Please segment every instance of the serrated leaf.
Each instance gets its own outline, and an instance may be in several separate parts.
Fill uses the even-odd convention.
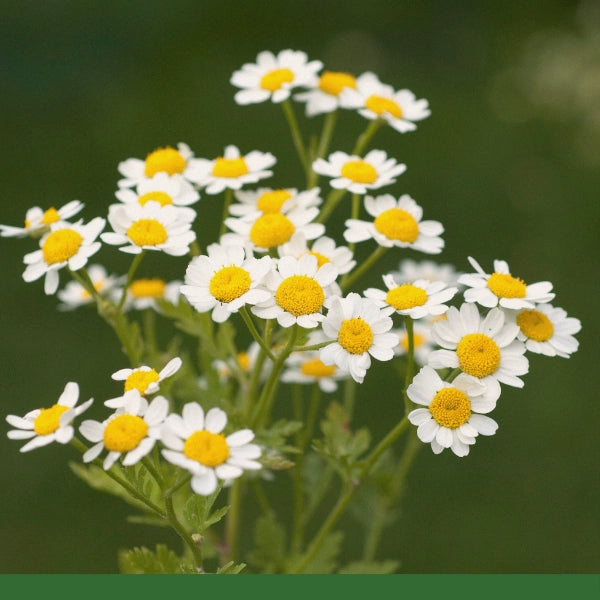
[[[228,505],[211,512],[214,503],[221,489],[220,487],[215,492],[209,496],[193,495],[187,500],[183,509],[183,515],[186,521],[194,531],[200,534],[204,533],[210,526],[218,522],[225,516],[229,509]]]
[[[285,555],[286,537],[284,529],[280,523],[272,516],[262,516],[256,519],[254,533],[255,549],[250,552],[250,562],[260,568],[261,573],[267,574],[280,572],[283,565],[283,559]]]
[[[340,552],[343,539],[343,533],[339,531],[330,534],[326,537],[319,550],[310,563],[304,568],[304,573],[309,574],[327,574],[334,573],[337,568],[337,559]]]
[[[386,560],[384,561],[358,561],[350,563],[344,567],[340,568],[338,572],[340,574],[373,574],[377,575],[386,574],[392,574],[396,572],[400,565],[400,561],[390,560]]]
[[[157,544],[154,552],[145,547],[136,547],[130,550],[122,550],[118,556],[119,570],[124,574],[186,574],[197,573],[193,566],[185,562],[171,550],[161,544]]]
[[[239,574],[246,567],[245,563],[236,564],[232,561],[231,561],[221,567],[217,570],[217,574]]]

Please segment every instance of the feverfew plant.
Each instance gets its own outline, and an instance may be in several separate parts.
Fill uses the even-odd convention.
[[[114,332],[125,357],[118,371],[105,375],[116,382],[114,396],[99,400],[105,418],[79,420],[94,400],[79,403],[79,383],[67,382],[57,404],[46,398],[45,408],[23,407],[24,416],[8,415],[8,438],[23,441],[21,453],[57,443],[71,445],[78,454],[70,464],[74,473],[94,488],[130,503],[140,524],[171,528],[181,539],[180,547],[135,548],[118,553],[122,573],[394,573],[401,567],[395,557],[379,560],[378,547],[385,524],[397,519],[400,491],[419,447],[466,457],[479,439],[502,429],[492,415],[505,386],[524,387],[531,352],[562,360],[577,350],[581,322],[553,303],[556,296],[549,281],[527,284],[512,273],[506,260],[494,260],[492,273],[470,256],[459,267],[430,260],[444,250],[444,226],[429,215],[426,199],[418,202],[401,188],[406,163],[371,144],[380,128],[391,127],[398,136],[414,132],[430,114],[428,102],[406,89],[396,90],[374,75],[325,70],[322,62],[290,49],[275,54],[266,50],[231,75],[235,102],[246,110],[263,101],[284,114],[299,161],[300,177],[283,188],[267,184],[283,158],[262,150],[244,151],[224,139],[222,156],[199,157],[183,142],[151,150],[145,158],[128,158],[116,165],[115,198],[104,215],[72,221],[85,207],[79,200],[25,210],[25,227],[0,225],[0,235],[34,242],[25,256],[24,280],[32,283],[44,276],[44,293],[56,296],[59,310],[87,310],[91,306]],[[368,401],[376,411],[378,398],[361,396],[362,383],[388,368],[398,380],[395,406],[387,405],[389,429],[379,437],[353,418],[356,404]],[[148,252],[162,253],[173,267],[167,280],[153,271],[142,277],[138,270]],[[364,540],[345,540],[361,553],[345,552],[341,517],[352,514],[364,529]],[[344,118],[346,130],[359,126],[355,147],[330,149],[336,124]],[[223,216],[213,236],[199,237],[195,224],[201,211],[216,210]],[[128,272],[119,274],[99,260],[100,250],[109,257],[119,251],[132,256]],[[361,286],[361,277],[372,272],[384,255],[394,255],[397,270],[380,272],[371,287]],[[360,490],[380,499],[376,516],[358,498]],[[333,217],[345,225],[341,240],[327,227]],[[321,134],[308,131],[315,121],[321,121]],[[395,484],[379,486],[382,476]]]

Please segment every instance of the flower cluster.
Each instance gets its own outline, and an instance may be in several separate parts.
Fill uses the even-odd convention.
[[[524,283],[503,260],[495,260],[490,274],[469,256],[472,274],[428,259],[444,250],[443,224],[424,218],[425,209],[407,193],[390,192],[408,166],[382,149],[367,148],[381,126],[402,134],[417,130],[417,123],[430,116],[428,102],[406,89],[396,90],[370,72],[358,75],[324,70],[322,61],[309,61],[305,52],[285,50],[276,55],[266,50],[230,77],[240,106],[269,101],[284,108],[305,180],[305,186],[268,187],[277,159],[271,153],[255,150],[245,153],[230,143],[219,157],[198,158],[187,144],[159,147],[142,158],[129,158],[118,164],[117,201],[108,205],[106,217],[70,222],[84,207],[78,200],[57,209],[29,208],[24,228],[1,226],[2,236],[36,239],[39,248],[25,255],[25,282],[45,276],[45,294],[57,293],[62,311],[92,304],[114,330],[130,363],[111,375],[124,387],[103,405],[114,411],[103,420],[83,420],[75,437],[74,421],[93,404],[91,399],[77,407],[79,385],[70,381],[54,406],[8,417],[10,439],[27,439],[22,452],[51,443],[73,443],[83,452],[83,464],[97,464],[152,514],[168,521],[186,542],[199,568],[201,560],[194,538],[220,519],[180,502],[195,529],[187,534],[172,500],[183,491],[213,500],[223,487],[239,490],[234,482],[269,480],[279,468],[303,468],[304,459],[288,460],[287,454],[303,456],[317,449],[351,481],[365,481],[376,458],[413,423],[417,437],[437,454],[448,448],[457,456],[466,456],[479,435],[494,435],[499,425],[487,415],[494,410],[504,386],[522,387],[529,368],[528,352],[566,358],[576,351],[580,322],[552,304],[555,296],[551,282]],[[375,365],[382,362],[397,365],[406,384],[398,400],[405,416],[373,450],[372,459],[360,462],[354,446],[339,450],[347,429],[335,430],[333,417],[322,427],[325,439],[310,447],[322,394],[327,394],[334,406],[342,390],[363,383]],[[329,119],[343,111],[367,119],[366,129],[350,151],[329,151],[330,132],[314,145],[304,144],[293,103],[305,103],[305,117]],[[314,400],[308,412],[296,401],[294,417],[282,425],[272,416],[279,390],[302,396],[302,386],[312,386]],[[86,264],[105,244],[133,256],[128,272],[117,276],[101,264]],[[222,194],[222,216],[219,232],[212,239],[196,239],[197,205],[211,211]],[[140,278],[137,271],[149,250],[181,262],[169,282],[153,271]],[[153,328],[157,313],[195,342],[191,350],[177,337],[162,349]],[[385,253],[396,253],[398,269],[380,273],[380,285],[356,286]],[[225,543],[234,549],[241,499],[232,491]],[[331,214],[342,211],[344,196],[349,195],[342,243],[326,229]],[[141,465],[162,492],[152,497],[139,474],[122,476]],[[310,562],[309,552],[289,570],[301,572]],[[65,267],[72,279],[60,290],[59,270]],[[406,258],[406,250],[427,259]],[[207,518],[198,526],[200,512]]]

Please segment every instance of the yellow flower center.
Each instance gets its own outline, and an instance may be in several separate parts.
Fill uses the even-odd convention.
[[[43,214],[41,221],[42,224],[47,225],[60,221],[60,216],[58,212],[54,207],[50,207],[50,208],[46,210]]]
[[[280,212],[282,205],[293,196],[288,190],[280,189],[282,190],[274,190],[265,192],[257,199],[257,208],[264,213],[275,213]]]
[[[84,238],[76,231],[71,229],[60,229],[49,234],[42,247],[42,251],[44,260],[47,264],[51,264],[60,263],[66,261],[75,255],[78,251]]]
[[[419,227],[417,222],[414,217],[404,210],[399,208],[391,208],[384,211],[375,218],[374,225],[377,231],[389,239],[400,241],[406,243],[413,243],[417,238],[419,234]]]
[[[526,337],[535,341],[542,342],[546,341],[552,337],[554,332],[554,327],[551,321],[543,312],[531,309],[520,311],[517,317],[517,322],[522,332]]]
[[[139,196],[138,200],[139,204],[143,206],[149,201],[153,201],[158,202],[162,206],[173,204],[173,201],[171,196],[165,192],[161,191],[151,191]]]
[[[386,302],[397,310],[404,310],[423,305],[427,302],[428,297],[427,293],[423,289],[408,283],[406,283],[389,290],[386,297]]]
[[[479,378],[485,377],[495,372],[499,366],[501,357],[500,350],[495,341],[486,335],[478,333],[474,333],[465,335],[458,344],[456,352],[461,370],[466,373]]]
[[[286,243],[292,236],[295,230],[293,223],[284,215],[280,213],[269,213],[259,216],[252,226],[249,235],[252,242],[257,246],[261,248],[272,248]]]
[[[174,148],[168,146],[163,148],[159,148],[148,155],[145,160],[145,166],[144,173],[146,177],[152,177],[159,172],[165,172],[171,175],[184,172],[186,165],[186,161],[180,153]]]
[[[294,80],[294,74],[289,68],[281,68],[280,69],[276,69],[265,74],[261,79],[260,84],[261,88],[272,92],[280,89],[283,84],[290,83]]]
[[[57,404],[54,404],[51,408],[43,409],[34,422],[34,429],[35,433],[42,436],[51,434],[59,428],[60,417],[69,407]]]
[[[488,279],[487,286],[497,296],[501,298],[523,298],[526,294],[526,285],[523,280],[513,277],[509,274],[494,272]]]
[[[212,173],[215,177],[228,178],[235,178],[247,174],[249,171],[248,167],[243,157],[231,159],[220,157],[218,157],[215,161],[212,171]]]
[[[156,382],[160,379],[158,372],[153,369],[148,370],[141,370],[133,371],[126,379],[124,385],[124,391],[126,392],[136,388],[143,396],[151,383]]]
[[[316,358],[314,359],[305,361],[301,366],[301,373],[307,376],[319,378],[324,377],[331,377],[334,373],[335,369],[335,365],[325,365],[320,359]]]
[[[132,282],[129,287],[129,291],[133,297],[144,298],[148,297],[153,298],[162,298],[165,292],[166,284],[163,280],[156,278],[152,279],[139,279]]]
[[[322,307],[325,297],[323,289],[317,281],[310,277],[305,275],[292,275],[281,282],[275,294],[275,299],[278,305],[286,311],[297,317],[318,312]]]
[[[358,317],[345,320],[342,323],[338,333],[338,343],[347,351],[352,354],[361,354],[365,352],[371,347],[373,339],[373,333],[371,327],[362,318]]]
[[[413,348],[417,348],[423,344],[425,340],[424,336],[413,332]],[[400,342],[405,351],[408,351],[409,347],[408,341],[408,337],[405,333],[401,338]]]
[[[148,425],[141,417],[129,414],[125,414],[114,417],[106,426],[104,432],[104,445],[107,450],[117,452],[127,452],[136,448],[146,435],[148,430]]]
[[[317,263],[318,267],[319,268],[325,264],[331,262],[329,258],[317,252],[310,250],[308,254],[313,256],[317,259]]]
[[[208,467],[215,467],[225,462],[230,454],[228,445],[224,435],[212,433],[205,430],[195,432],[185,440],[183,452],[187,457],[200,463]]]
[[[337,97],[345,86],[356,90],[356,79],[351,75],[344,72],[338,72],[324,71],[319,80],[319,88],[326,93]]]
[[[105,284],[105,280],[99,280],[93,283],[93,285],[95,290],[99,292],[101,291]],[[81,291],[81,298],[85,299],[89,299],[91,298],[91,294],[84,288],[82,288]]]
[[[248,371],[250,366],[250,358],[247,352],[240,352],[237,356],[237,360],[239,365],[242,369],[244,371]]]
[[[233,265],[222,268],[214,274],[209,283],[209,291],[219,302],[228,303],[240,297],[250,289],[251,283],[251,278],[247,271],[238,266]]]
[[[355,161],[350,161],[343,165],[341,172],[342,177],[344,177],[356,183],[370,184],[376,181],[378,175],[376,169],[370,164],[362,160],[357,160]]]
[[[456,429],[468,421],[471,415],[471,404],[467,395],[458,388],[443,388],[437,392],[429,406],[429,410],[435,420],[440,426],[452,429]]]
[[[366,101],[365,104],[368,109],[380,116],[384,113],[387,113],[394,117],[399,119],[402,118],[403,112],[399,105],[391,99],[375,95],[371,95]]]
[[[153,246],[161,244],[167,240],[168,236],[166,229],[160,222],[155,219],[139,219],[130,226],[127,231],[127,235],[132,242],[138,246]]]

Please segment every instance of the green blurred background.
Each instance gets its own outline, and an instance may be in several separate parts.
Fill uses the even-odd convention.
[[[59,1],[24,0],[17,3],[2,2],[0,28],[2,155],[0,223],[20,225],[29,206],[59,206],[77,197],[85,203],[83,219],[105,214],[115,195],[119,160],[143,156],[158,146],[187,142],[198,157],[216,157],[226,144],[272,152],[279,158],[273,185],[299,185],[297,165],[281,111],[272,105],[235,106],[229,76],[262,50],[301,49],[333,70],[372,71],[397,89],[406,87],[429,100],[432,114],[413,134],[381,131],[374,144],[409,166],[391,192],[411,194],[424,208],[426,216],[445,224],[446,249],[437,259],[468,271],[468,254],[490,269],[494,258],[505,259],[526,282],[551,280],[557,295],[554,303],[583,322],[579,351],[568,360],[532,356],[524,390],[506,389],[493,415],[501,426],[495,437],[480,440],[467,459],[422,449],[412,472],[399,521],[386,533],[380,557],[400,559],[405,573],[591,573],[600,570],[599,402],[596,381],[598,357],[598,252],[600,148],[600,3],[539,0],[506,2],[267,0],[205,2],[200,0]],[[88,488],[71,473],[66,462],[76,458],[71,448],[54,446],[23,455],[4,433],[0,438],[3,465],[0,474],[0,573],[115,573],[119,548],[171,540],[164,532],[127,523],[128,507]],[[2,291],[0,298],[2,413],[17,414],[55,402],[67,380],[79,381],[83,397],[97,397],[93,417],[105,416],[100,403],[116,392],[109,374],[127,364],[111,332],[91,311],[57,312],[55,297],[44,297],[41,281],[24,284],[22,256],[33,249],[32,241],[1,239]],[[377,432],[384,432],[397,406],[387,379],[366,378],[356,415]],[[366,122],[348,113],[341,121],[333,146],[347,151]],[[115,272],[125,267],[127,257],[107,247],[95,257]],[[155,262],[172,279],[183,278],[186,261]],[[203,214],[198,233],[211,235],[219,215]],[[354,528],[348,523],[347,556],[356,555]],[[364,284],[379,284],[378,274]],[[386,264],[394,269],[398,254]]]

